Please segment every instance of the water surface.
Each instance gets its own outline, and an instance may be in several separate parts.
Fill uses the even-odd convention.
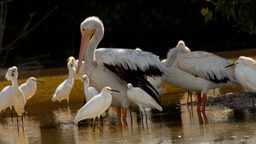
[[[107,117],[102,120],[102,129],[96,128],[96,132],[93,134],[92,120],[87,120],[78,126],[73,123],[74,117],[78,109],[82,107],[84,98],[82,81],[76,80],[70,96],[70,103],[68,104],[64,101],[61,103],[51,101],[52,94],[54,93],[55,89],[61,82],[67,78],[67,71],[64,67],[60,69],[50,69],[42,71],[32,71],[20,73],[19,84],[24,83],[27,77],[32,75],[36,76],[39,80],[44,81],[44,85],[39,83],[37,92],[33,98],[29,100],[26,106],[26,113],[22,122],[21,118],[17,119],[14,112],[12,112],[15,117],[11,117],[11,111],[2,112],[0,116],[0,143],[6,144],[21,143],[65,144],[76,143],[105,143],[109,144],[116,143],[146,143],[150,144],[163,143],[199,144],[197,143],[254,143],[256,140],[256,123],[253,118],[253,114],[251,110],[237,110],[224,107],[208,106],[205,113],[197,113],[195,106],[187,105],[176,105],[187,101],[187,93],[167,85],[168,93],[161,96],[161,103],[164,109],[161,113],[156,110],[147,111],[147,116],[141,117],[138,111],[134,110],[128,116],[126,121],[118,121],[116,113],[114,108],[109,108]],[[1,78],[0,89],[11,83]]]

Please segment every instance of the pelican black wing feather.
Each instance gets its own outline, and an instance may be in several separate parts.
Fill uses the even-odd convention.
[[[124,67],[115,65],[111,65],[104,63],[104,65],[105,67],[119,76],[119,78],[127,82],[127,83],[131,83],[134,87],[139,87],[145,91],[151,96],[155,99],[156,102],[160,104],[158,97],[159,93],[157,91],[149,82],[145,77],[148,76],[157,76],[162,75],[162,72],[157,68],[153,66],[148,66],[150,67],[146,70],[142,71],[142,70],[138,68],[137,70],[125,69]]]

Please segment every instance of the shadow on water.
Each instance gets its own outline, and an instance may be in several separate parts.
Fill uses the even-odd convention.
[[[73,123],[74,117],[78,109],[82,107],[84,98],[82,82],[76,80],[71,92],[69,105],[64,102],[60,103],[51,101],[51,97],[58,85],[68,77],[66,73],[61,74],[58,70],[56,75],[50,70],[51,75],[42,74],[38,71],[36,76],[39,80],[44,81],[44,84],[38,84],[38,90],[34,97],[28,102],[26,107],[27,111],[24,117],[24,124],[17,123],[16,117],[11,117],[9,110],[0,113],[0,143],[52,143],[56,144],[73,143],[147,143],[151,144],[160,143],[212,143],[252,143],[256,141],[256,123],[253,119],[253,114],[251,109],[236,109],[212,104],[206,108],[206,113],[197,113],[195,105],[187,105],[183,103],[187,101],[187,93],[181,93],[178,91],[161,95],[161,104],[163,108],[162,112],[155,110],[150,110],[146,111],[147,115],[140,116],[138,109],[132,109],[131,116],[129,113],[126,120],[118,121],[115,109],[109,108],[106,118],[105,116],[100,123],[96,120],[96,130],[94,134],[91,120],[86,120],[76,125]],[[5,81],[0,82],[0,89],[11,83]],[[26,79],[20,78],[19,84],[25,82]],[[101,130],[97,127],[101,124]]]

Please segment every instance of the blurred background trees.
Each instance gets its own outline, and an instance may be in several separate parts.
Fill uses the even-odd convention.
[[[134,48],[139,47],[143,50],[150,51],[165,58],[168,49],[176,46],[178,40],[184,40],[191,50],[221,51],[242,49],[249,48],[256,48],[255,23],[255,2],[252,0],[246,0],[242,1],[236,0],[209,0],[205,1],[197,0],[163,0],[159,1],[135,0],[130,1],[110,0],[106,1],[90,0],[79,0],[75,1],[71,0],[58,0],[54,1],[50,0],[0,0],[1,7],[0,24],[0,63],[2,67],[27,63],[32,61],[36,61],[46,67],[66,66],[66,60],[71,54],[77,58],[80,44],[80,24],[86,17],[94,15],[100,17],[104,24],[105,28],[105,35],[99,47],[119,47]]]

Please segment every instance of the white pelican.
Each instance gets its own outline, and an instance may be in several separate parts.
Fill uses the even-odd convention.
[[[218,88],[229,85],[237,85],[236,78],[234,71],[230,69],[226,69],[225,66],[234,63],[231,61],[223,58],[208,52],[202,51],[195,51],[191,52],[185,45],[182,41],[177,47],[170,49],[167,55],[167,58],[164,64],[167,68],[168,73],[168,77],[163,78],[165,81],[175,86],[185,90],[198,92],[198,96],[197,111],[205,111],[205,107],[207,98],[207,94],[209,89]],[[201,106],[201,97],[203,98],[202,107]]]
[[[4,110],[9,107],[12,109],[12,105],[13,106],[18,116],[22,116],[22,115],[24,111],[25,101],[24,95],[20,88],[18,86],[18,79],[17,81],[18,75],[18,70],[16,66],[12,66],[14,67],[10,67],[7,71],[5,77],[7,80],[12,82],[12,84],[11,86],[7,86],[1,91],[0,96],[0,109],[1,111]]]
[[[79,57],[78,72],[81,66],[82,60],[84,60],[84,68],[85,72],[91,80],[91,85],[95,87],[97,90],[101,90],[103,88],[107,85],[111,87],[116,88],[121,91],[118,93],[113,93],[113,97],[112,106],[117,107],[118,117],[119,119],[121,116],[121,110],[123,113],[122,119],[126,119],[126,112],[130,105],[129,97],[128,99],[127,94],[127,83],[131,83],[135,86],[141,87],[144,90],[151,95],[154,99],[158,101],[158,93],[152,85],[146,80],[145,76],[160,76],[164,74],[165,68],[160,62],[159,57],[149,52],[142,51],[133,49],[113,48],[97,48],[98,44],[102,40],[104,33],[104,27],[102,21],[97,17],[93,16],[85,19],[81,24],[80,28],[82,36]],[[125,108],[122,111],[121,108]]]
[[[69,59],[68,63],[67,64],[68,69],[69,71],[68,78],[61,83],[56,89],[53,95],[52,99],[53,103],[54,101],[58,101],[61,102],[61,101],[66,99],[68,104],[69,102],[69,96],[74,83],[75,72],[74,63],[74,59]]]
[[[34,77],[32,76],[28,78],[26,82],[20,85],[19,87],[22,91],[24,94],[25,100],[26,100],[25,104],[30,98],[32,98],[36,92],[37,88],[37,82],[42,82],[38,80]]]
[[[127,91],[127,95],[128,97],[131,101],[139,106],[141,113],[145,112],[146,115],[145,108],[159,109],[157,110],[161,111],[163,110],[161,106],[160,107],[160,103],[154,100],[150,95],[140,88],[138,87],[132,87],[134,86],[130,83],[128,83],[127,86],[128,87]]]
[[[89,85],[89,79],[87,75],[85,74],[81,77],[83,77],[84,88],[84,92],[86,101],[87,102],[94,96],[99,94],[99,93],[94,87],[90,86]]]
[[[93,119],[93,131],[95,131],[95,118],[97,117],[99,118],[101,114],[105,112],[110,106],[112,102],[112,97],[111,93],[114,92],[120,92],[117,90],[115,90],[108,86],[107,86],[105,87],[104,87],[100,93],[101,94],[99,94],[95,96],[91,99],[80,109],[78,111],[75,117],[74,122],[76,124],[80,121],[86,119]]]
[[[235,63],[228,66],[225,67],[227,67],[231,66],[236,65],[235,69],[235,73],[238,81],[244,89],[251,92],[256,93],[256,61],[253,59],[249,57],[244,56],[240,56],[236,62]],[[254,108],[254,99],[252,96],[253,104],[253,110]]]

